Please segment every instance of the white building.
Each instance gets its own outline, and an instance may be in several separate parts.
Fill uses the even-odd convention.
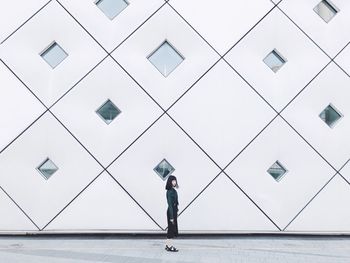
[[[225,0],[221,1],[197,0],[56,0],[25,0],[19,1],[2,1],[0,15],[0,233],[43,232],[127,232],[164,233],[167,225],[166,214],[165,182],[169,174],[176,175],[179,185],[179,233],[185,233],[267,233],[336,232],[345,233],[350,231],[350,141],[349,137],[350,127],[350,1],[282,0]]]

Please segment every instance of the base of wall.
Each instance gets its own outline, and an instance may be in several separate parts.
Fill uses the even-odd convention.
[[[140,237],[138,238],[157,237],[163,237],[166,235],[166,231],[134,231],[112,230],[66,230],[48,231],[45,230],[41,231],[0,231],[0,236],[55,236],[59,237],[70,236],[72,237],[77,236],[87,236],[85,237],[94,236],[111,236],[119,238],[125,237],[128,238]],[[224,237],[222,238],[244,236],[246,237],[251,236],[271,236],[271,235],[284,237],[291,236],[316,236],[320,237],[325,236],[350,236],[350,231],[346,232],[342,232],[320,231],[316,232],[298,231],[276,231],[266,232],[231,231],[179,231],[179,235],[178,238],[217,238]]]

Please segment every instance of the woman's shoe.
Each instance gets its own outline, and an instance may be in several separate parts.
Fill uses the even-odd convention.
[[[173,246],[169,246],[171,247],[168,247],[168,251],[173,252],[178,252],[178,249]]]

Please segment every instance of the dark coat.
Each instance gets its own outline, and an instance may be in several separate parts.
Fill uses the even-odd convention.
[[[166,194],[168,206],[167,213],[167,221],[168,225],[167,234],[167,238],[172,238],[178,236],[177,214],[178,210],[178,198],[177,191],[173,188],[169,189],[171,190],[167,190]],[[169,220],[173,219],[174,221],[172,222]]]
[[[168,209],[170,217],[170,219],[174,219],[178,210],[178,199],[177,190],[176,192],[175,188],[170,188],[172,189],[166,191],[166,196],[168,205]]]

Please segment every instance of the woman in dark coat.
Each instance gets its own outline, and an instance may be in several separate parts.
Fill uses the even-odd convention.
[[[170,175],[167,180],[166,187],[166,197],[168,206],[167,211],[167,221],[168,227],[167,232],[167,236],[165,249],[168,251],[173,252],[177,252],[178,250],[177,248],[172,245],[172,242],[173,238],[178,236],[177,214],[178,210],[178,197],[177,192],[174,188],[178,188],[176,177],[172,175]]]

